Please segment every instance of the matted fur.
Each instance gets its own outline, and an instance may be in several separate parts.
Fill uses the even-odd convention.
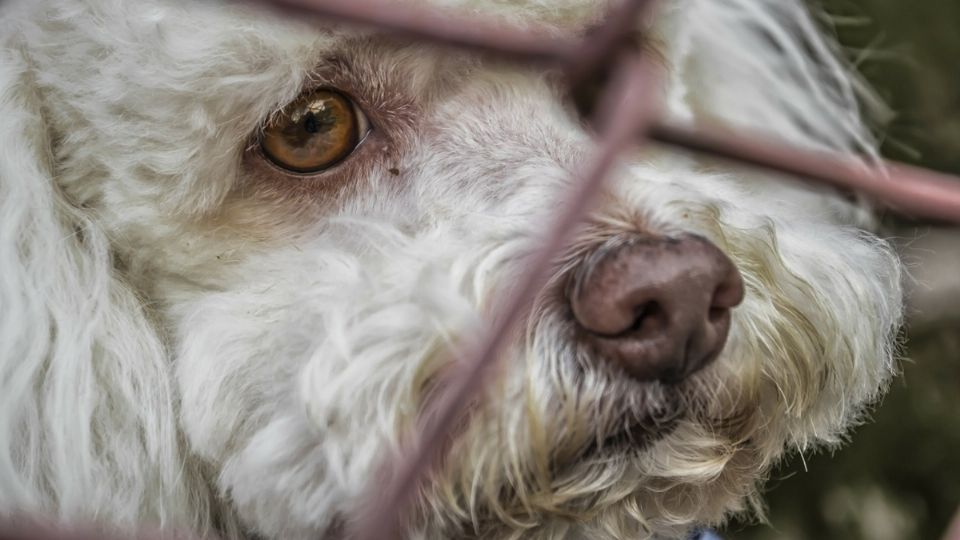
[[[147,526],[227,537],[318,538],[356,516],[377,472],[498,293],[506,295],[565,187],[590,156],[589,137],[566,105],[554,79],[460,53],[337,27],[318,28],[279,19],[246,6],[156,0],[8,1],[0,10],[0,457],[0,516],[39,515],[126,529]],[[891,377],[901,300],[899,263],[885,242],[864,231],[869,213],[831,192],[767,174],[732,169],[653,147],[628,155],[598,208],[506,353],[500,375],[408,522],[415,538],[610,538],[681,537],[698,524],[719,524],[734,511],[759,511],[758,487],[784,452],[837,443]],[[679,0],[665,4],[655,26],[669,75],[662,96],[672,117],[685,122],[723,122],[757,130],[801,146],[876,156],[856,102],[857,84],[802,4],[794,0]],[[635,232],[694,232],[710,238],[738,265],[747,288],[746,301],[735,310],[728,344],[717,362],[678,386],[633,382],[577,344],[561,294],[567,275],[594,250]],[[255,144],[260,125],[305,88],[334,87],[353,97],[376,128],[353,156],[335,169],[313,177],[290,176],[263,162]],[[604,5],[587,0],[463,1],[444,3],[577,33],[601,14]],[[604,447],[604,441],[634,419],[661,426],[645,445]]]

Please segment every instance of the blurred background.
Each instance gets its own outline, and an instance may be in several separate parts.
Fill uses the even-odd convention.
[[[724,538],[739,540],[786,540],[829,539],[864,540],[941,539],[960,505],[960,232],[888,217],[884,219],[885,234],[896,239],[915,279],[902,373],[873,415],[873,421],[852,433],[852,443],[835,452],[792,457],[774,472],[767,488],[769,524],[735,523],[723,531]],[[824,22],[832,26],[849,57],[890,108],[893,114],[879,131],[887,157],[960,175],[960,0],[810,0],[829,15]]]

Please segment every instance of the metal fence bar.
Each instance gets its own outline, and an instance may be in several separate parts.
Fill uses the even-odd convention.
[[[382,540],[399,537],[402,518],[422,484],[423,477],[441,457],[443,448],[472,399],[479,395],[504,341],[532,304],[547,278],[551,260],[562,250],[595,199],[618,154],[630,144],[647,140],[770,169],[861,193],[893,209],[920,218],[930,218],[960,223],[960,179],[891,162],[874,169],[854,160],[793,149],[786,145],[772,144],[754,137],[657,122],[652,89],[656,82],[655,70],[640,56],[627,49],[624,37],[651,6],[650,0],[627,0],[615,6],[599,31],[582,41],[559,36],[556,29],[538,26],[512,27],[499,21],[384,0],[246,0],[294,14],[363,25],[400,36],[479,51],[515,61],[562,68],[572,86],[598,76],[615,60],[615,75],[597,103],[599,139],[593,158],[581,181],[573,184],[544,241],[511,291],[512,295],[502,297],[479,345],[459,364],[439,396],[427,408],[418,433],[411,434],[407,454],[389,469],[390,485],[374,500],[374,507],[347,537],[358,540]]]
[[[391,468],[393,475],[388,488],[374,498],[374,507],[347,538],[358,540],[382,540],[399,537],[401,515],[409,506],[414,495],[421,487],[421,480],[442,456],[446,441],[464,414],[469,403],[481,390],[504,342],[533,303],[536,296],[548,280],[551,262],[567,244],[581,220],[598,196],[617,155],[647,129],[654,117],[651,95],[656,82],[653,69],[638,57],[622,63],[602,102],[605,107],[598,112],[598,124],[604,127],[594,156],[581,182],[573,184],[564,204],[543,241],[515,285],[510,288],[511,294],[502,296],[502,305],[496,311],[492,326],[486,330],[479,346],[462,361],[443,387],[441,396],[433,402],[425,416],[426,424],[412,442],[410,454]]]
[[[175,532],[146,528],[141,530],[133,537],[124,534],[113,529],[94,526],[63,525],[52,522],[43,522],[36,519],[18,520],[5,516],[0,522],[0,540],[134,540],[201,540],[185,532]]]
[[[677,146],[796,175],[801,179],[859,190],[883,206],[907,212],[914,218],[942,220],[960,224],[960,179],[893,162],[882,162],[882,166],[868,170],[859,161],[798,151],[787,145],[776,146],[760,142],[760,137],[746,138],[725,133],[722,137],[701,127],[689,128],[660,122],[650,135],[651,139]],[[375,27],[387,32],[490,53],[523,62],[542,62],[559,65],[575,76],[604,58],[612,59],[617,56],[614,49],[604,49],[591,40],[607,41],[608,46],[623,45],[602,31],[585,40],[573,40],[557,37],[555,30],[531,25],[520,28],[494,20],[443,12],[410,4],[376,0],[247,0],[286,10]],[[614,8],[628,14],[636,2],[625,2]],[[626,17],[613,17],[607,27],[622,27]]]
[[[654,126],[648,136],[651,140],[693,151],[707,154],[745,164],[754,165],[824,183],[848,191],[860,193],[900,213],[915,217],[960,222],[960,179],[925,169],[889,162],[880,167],[874,167],[831,154],[803,151],[729,131],[689,128],[661,123]]]
[[[403,516],[422,485],[423,478],[442,456],[446,443],[474,397],[479,394],[506,338],[525,313],[546,281],[548,268],[590,206],[616,156],[629,142],[644,136],[661,143],[785,173],[867,195],[879,203],[914,216],[960,222],[960,180],[896,163],[873,169],[856,160],[796,150],[788,146],[766,143],[757,138],[654,122],[653,107],[648,104],[653,71],[633,61],[620,63],[620,82],[607,88],[598,105],[610,123],[600,122],[602,136],[592,165],[583,181],[572,186],[567,203],[550,230],[543,247],[537,251],[514,290],[497,312],[478,347],[462,362],[422,418],[421,430],[408,441],[409,453],[388,469],[389,487],[373,496],[374,507],[347,532],[347,538],[362,540],[400,538]],[[557,39],[549,29],[511,28],[492,21],[437,12],[417,7],[392,4],[377,0],[259,0],[279,7],[376,27],[382,31],[490,53],[517,61],[553,63],[563,68],[572,87],[603,73],[603,64],[622,58],[626,44],[623,39],[649,2],[627,0],[615,7],[605,24],[592,38],[580,43]]]

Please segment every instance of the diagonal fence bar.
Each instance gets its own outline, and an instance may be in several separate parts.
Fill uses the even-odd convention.
[[[596,196],[616,156],[631,142],[645,137],[659,143],[780,172],[862,194],[887,207],[917,217],[960,222],[960,181],[944,175],[891,162],[872,168],[856,160],[772,144],[757,137],[656,122],[650,104],[652,69],[634,57],[633,62],[621,61],[616,84],[608,86],[592,109],[599,107],[608,123],[601,122],[601,137],[592,166],[582,182],[572,185],[566,204],[549,231],[545,244],[537,251],[519,281],[516,294],[507,298],[479,345],[447,382],[444,392],[427,409],[421,430],[409,442],[408,453],[389,468],[391,483],[373,498],[373,505],[345,536],[353,540],[383,540],[401,537],[403,514],[409,509],[426,476],[442,457],[443,450],[468,406],[480,392],[504,342],[545,283],[552,258],[559,253]],[[652,2],[626,0],[612,9],[603,26],[590,39],[578,41],[559,40],[549,28],[512,28],[493,21],[455,15],[408,5],[398,5],[376,0],[259,0],[281,8],[370,26],[390,33],[483,52],[516,61],[562,67],[572,89],[603,78],[606,66],[622,59],[629,43],[625,37]]]
[[[554,257],[565,247],[583,218],[598,197],[617,155],[649,127],[655,115],[653,95],[657,79],[654,68],[639,57],[622,62],[602,102],[604,106],[598,113],[598,125],[603,127],[595,154],[581,181],[573,184],[547,235],[513,288],[515,294],[502,297],[503,301],[479,345],[460,365],[448,380],[440,397],[428,408],[426,424],[412,442],[410,454],[389,469],[394,474],[390,484],[374,501],[374,506],[347,537],[353,540],[384,540],[400,538],[402,514],[410,505],[424,478],[442,457],[442,449],[471,400],[479,394],[498,357],[498,353],[549,278],[549,270]]]

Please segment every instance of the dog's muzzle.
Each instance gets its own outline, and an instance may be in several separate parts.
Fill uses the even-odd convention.
[[[707,365],[717,357],[725,344],[731,323],[731,309],[742,301],[744,294],[742,278],[732,261],[716,246],[702,237],[690,234],[677,237],[642,235],[615,238],[592,253],[573,276],[567,295],[583,341],[595,348],[601,357],[615,363],[635,380],[677,383]]]

